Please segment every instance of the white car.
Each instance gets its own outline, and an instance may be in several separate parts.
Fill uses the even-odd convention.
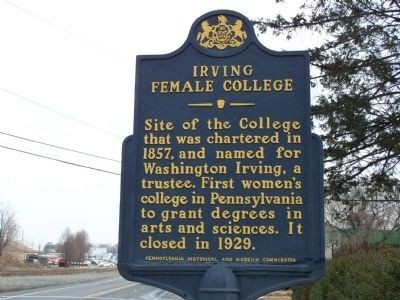
[[[113,263],[105,261],[100,261],[99,263],[98,261],[98,266],[103,267],[115,267],[115,265]]]

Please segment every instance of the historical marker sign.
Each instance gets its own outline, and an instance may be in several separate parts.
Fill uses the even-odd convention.
[[[311,133],[309,82],[309,61],[307,52],[277,52],[267,49],[257,41],[250,21],[240,14],[230,11],[214,11],[202,16],[193,24],[188,39],[180,49],[168,55],[137,56],[137,64],[134,127],[134,135],[126,139],[123,148],[119,265],[119,270],[125,278],[162,287],[188,298],[210,299],[212,293],[230,293],[238,299],[253,299],[272,290],[317,280],[322,273],[324,261],[322,173],[322,152],[320,140]],[[213,278],[225,274],[232,279],[232,283],[218,282]]]

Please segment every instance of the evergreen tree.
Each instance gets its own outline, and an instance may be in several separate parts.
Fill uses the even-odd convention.
[[[321,46],[310,50],[311,65],[319,69],[319,75],[313,78],[313,83],[322,85],[322,93],[318,95],[312,111],[324,131],[323,136],[326,167],[326,188],[330,199],[338,200],[350,190],[360,184],[367,186],[377,185],[389,187],[393,189],[399,188],[400,135],[400,35],[399,31],[400,19],[400,1],[394,0],[365,0],[361,1],[349,0],[333,1],[319,0],[315,1],[306,1],[296,16],[287,19],[279,15],[274,19],[260,19],[253,22],[261,32],[272,30],[274,34],[286,34],[289,39],[295,31],[304,28],[318,31],[327,35],[327,41]]]

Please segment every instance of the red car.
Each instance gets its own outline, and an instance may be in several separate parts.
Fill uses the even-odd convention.
[[[64,258],[60,258],[58,262],[58,266],[61,267],[67,267],[69,266],[69,262],[65,259]]]

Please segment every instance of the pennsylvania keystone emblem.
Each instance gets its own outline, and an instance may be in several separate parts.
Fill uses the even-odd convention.
[[[223,15],[218,15],[218,24],[214,25],[209,24],[208,20],[203,21],[201,24],[202,31],[197,34],[197,41],[202,47],[210,49],[214,47],[220,50],[224,50],[228,47],[236,48],[242,45],[246,39],[247,35],[246,31],[242,31],[243,21],[239,19],[236,20],[233,25],[229,23],[227,18]]]

